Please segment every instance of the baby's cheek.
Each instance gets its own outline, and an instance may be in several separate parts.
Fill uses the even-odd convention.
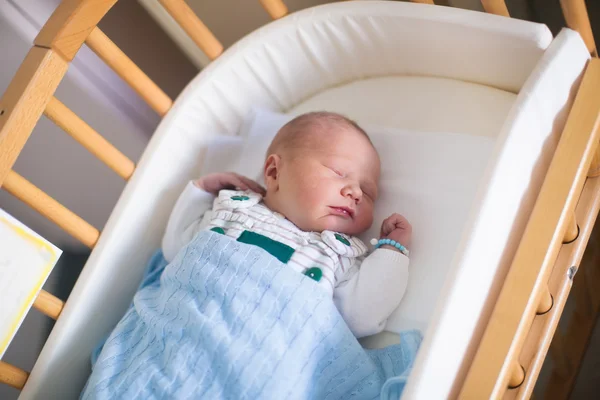
[[[365,230],[367,229],[372,225],[374,216],[373,215],[373,207],[369,207],[364,210],[364,214],[363,229]]]

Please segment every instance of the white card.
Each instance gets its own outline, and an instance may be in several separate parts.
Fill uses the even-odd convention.
[[[8,214],[0,208],[0,360],[3,355],[60,256],[62,251]]]

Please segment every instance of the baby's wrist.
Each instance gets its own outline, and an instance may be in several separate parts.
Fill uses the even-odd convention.
[[[383,246],[379,246],[378,249],[382,249],[391,250],[400,253],[402,253],[399,249],[391,245],[381,245]]]
[[[399,242],[389,238],[380,238],[379,240],[375,239],[371,239],[371,243],[376,249],[383,248],[396,251],[401,253],[408,257],[410,252],[409,252],[408,248]]]

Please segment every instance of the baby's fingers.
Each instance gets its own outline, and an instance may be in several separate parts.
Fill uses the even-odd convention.
[[[395,221],[392,215],[383,221],[381,229],[381,236],[386,236],[390,233],[395,229]]]
[[[265,194],[266,192],[264,188],[259,184],[253,180],[243,176],[238,175],[239,178],[247,185],[249,189],[257,193],[261,194]]]
[[[247,184],[236,174],[228,174],[221,182],[221,183],[224,188],[233,189],[246,190],[249,188]]]

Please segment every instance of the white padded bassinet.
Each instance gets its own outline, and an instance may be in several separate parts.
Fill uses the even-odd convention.
[[[88,377],[91,349],[111,330],[131,301],[150,255],[159,247],[168,215],[184,184],[200,172],[207,140],[215,135],[235,135],[247,113],[254,105],[279,111],[325,109],[346,113],[357,121],[418,131],[458,132],[495,138],[494,150],[464,229],[457,233],[456,245],[448,255],[448,277],[438,297],[431,302],[431,320],[404,397],[427,399],[448,397],[456,377],[464,373],[464,362],[472,352],[471,339],[480,335],[480,317],[486,313],[511,260],[561,130],[588,53],[578,35],[566,29],[554,41],[546,26],[492,15],[442,7],[424,7],[409,3],[368,1],[338,3],[301,11],[261,28],[234,45],[190,83],[159,126],[109,220],[22,392],[22,398],[76,398]]]

